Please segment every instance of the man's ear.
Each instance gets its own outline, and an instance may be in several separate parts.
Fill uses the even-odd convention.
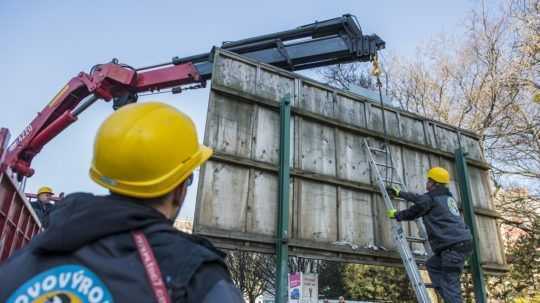
[[[181,203],[179,202],[181,195],[181,190],[182,186],[179,186],[175,188],[172,194],[172,204],[175,208],[176,207]]]
[[[187,190],[186,185],[185,187],[185,182],[184,182],[177,186],[173,192],[173,205],[176,207],[178,207],[182,204],[185,193]]]

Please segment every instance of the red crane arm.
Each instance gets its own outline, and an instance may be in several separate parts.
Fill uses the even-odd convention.
[[[114,59],[113,62],[95,66],[89,74],[82,72],[68,82],[12,143],[8,148],[0,168],[4,170],[8,167],[17,174],[19,179],[32,176],[34,171],[31,167],[31,161],[49,141],[77,120],[78,115],[97,100],[102,98],[106,101],[118,98],[136,98],[137,93],[177,87],[182,85],[198,83],[204,86],[204,81],[200,76],[196,68],[190,62],[177,65],[173,65],[140,72],[126,65],[119,64]],[[80,104],[86,97],[90,98]]]

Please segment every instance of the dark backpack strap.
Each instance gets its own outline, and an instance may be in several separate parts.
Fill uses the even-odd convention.
[[[161,303],[171,303],[171,298],[170,298],[167,290],[166,285],[163,280],[159,265],[155,257],[152,249],[145,235],[142,231],[138,230],[136,231],[132,231],[132,235],[133,239],[138,251],[141,260],[144,266],[147,276],[155,296],[156,302]]]

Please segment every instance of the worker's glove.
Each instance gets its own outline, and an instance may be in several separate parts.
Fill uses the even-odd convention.
[[[387,210],[387,217],[390,219],[396,219],[396,216],[398,211],[395,209],[391,209]]]
[[[401,190],[398,186],[394,185],[392,186],[387,186],[386,189],[389,195],[393,197],[399,197],[399,195]]]

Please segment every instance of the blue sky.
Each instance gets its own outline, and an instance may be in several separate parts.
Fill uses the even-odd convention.
[[[130,1],[124,0],[100,1],[39,1],[1,0],[0,6],[0,88],[2,92],[0,126],[9,128],[13,139],[68,81],[80,71],[88,71],[93,64],[106,62],[115,57],[135,67],[164,62],[175,56],[183,57],[209,51],[213,45],[220,45],[222,41],[235,40],[283,30],[349,13],[357,16],[364,33],[376,33],[388,43],[386,52],[413,57],[419,44],[442,32],[460,35],[465,17],[478,2],[473,0],[435,1],[392,1],[388,0],[368,1],[353,0],[341,1],[280,1]],[[99,102],[80,116],[79,120],[47,145],[32,163],[37,173],[28,181],[27,192],[35,192],[40,185],[48,185],[61,192],[87,191],[97,193],[105,193],[87,177],[94,135],[99,125],[112,110],[111,104]],[[141,98],[143,100],[158,100],[172,104],[188,114],[194,119],[202,139],[207,108],[208,90],[202,89],[175,95],[160,95]],[[196,185],[189,192],[181,217],[193,217]]]

